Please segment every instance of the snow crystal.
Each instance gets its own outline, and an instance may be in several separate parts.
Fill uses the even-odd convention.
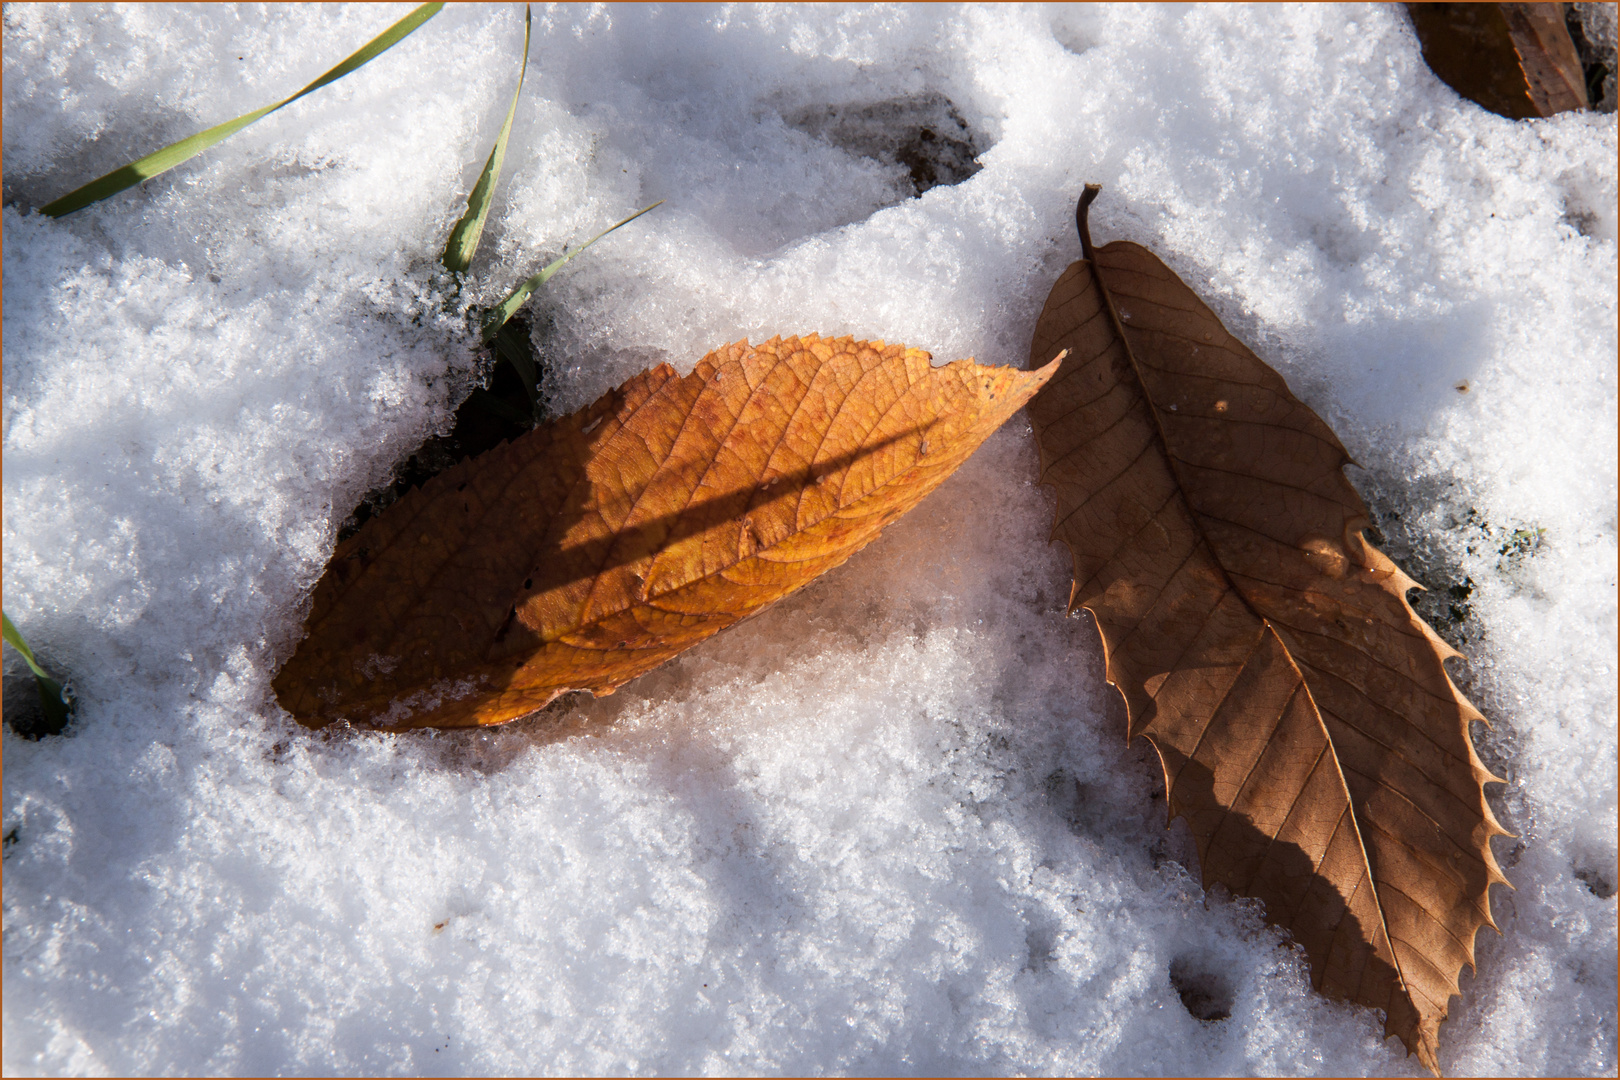
[[[605,699],[574,701],[496,731],[404,734],[300,730],[270,693],[343,519],[424,437],[443,430],[478,375],[463,315],[610,223],[660,198],[668,202],[571,263],[530,307],[552,407],[571,410],[658,360],[685,370],[718,344],[808,331],[906,342],[948,359],[1021,364],[1046,290],[1078,252],[1072,209],[1083,182],[1102,182],[1093,235],[1150,245],[1342,435],[1391,554],[1428,587],[1422,610],[1470,655],[1454,671],[1495,726],[1475,728],[1511,838],[1496,843],[1516,891],[1495,890],[1496,921],[1442,1031],[1441,1065],[1451,1074],[1612,1074],[1616,1067],[1616,120],[1611,112],[1512,123],[1461,100],[1427,70],[1399,6],[812,7],[570,6],[536,10],[531,64],[485,243],[460,298],[435,266],[516,79],[523,10],[452,5],[391,52],[170,173],[57,222],[35,209],[107,169],[298,88],[407,9],[369,6],[14,6],[4,12],[4,578],[6,611],[80,697],[70,735],[30,742],[4,731],[4,1054],[7,1073],[716,1073],[1411,1074],[1417,1066],[1371,1011],[1323,999],[1252,903],[1201,891],[1185,827],[1165,831],[1163,791],[1144,745],[1128,746],[1089,619],[1064,619],[1068,558],[1047,542],[1052,507],[1021,415],[916,511],[823,581]],[[6,715],[18,717],[31,687],[8,652]]]

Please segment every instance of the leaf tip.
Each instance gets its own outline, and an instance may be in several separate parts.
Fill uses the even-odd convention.
[[[1069,355],[1071,350],[1065,348],[1058,353],[1055,357],[1040,369],[1035,370],[1044,370],[1059,364]]]

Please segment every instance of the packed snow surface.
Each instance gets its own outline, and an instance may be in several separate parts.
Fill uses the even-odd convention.
[[[488,732],[394,734],[300,729],[270,693],[344,518],[423,438],[443,430],[479,374],[463,314],[637,207],[668,201],[568,265],[530,308],[553,411],[570,411],[659,360],[684,370],[721,343],[814,331],[908,343],[948,360],[1022,364],[1047,289],[1079,251],[1072,208],[1083,183],[1101,182],[1092,233],[1150,245],[1339,432],[1392,555],[1432,589],[1422,608],[1469,655],[1453,671],[1495,726],[1475,728],[1509,838],[1495,844],[1510,877],[1441,1038],[1449,1074],[1613,1074],[1616,1068],[1616,120],[1595,112],[1513,123],[1461,100],[1427,71],[1400,7],[541,7],[501,190],[468,287],[453,300],[436,259],[493,139],[516,78],[523,8],[452,5],[383,57],[159,179],[56,222],[36,208],[112,167],[299,88],[408,9],[390,6],[14,7],[4,26],[4,607],[41,655],[72,680],[79,710],[67,737],[4,737],[4,1062],[7,1073],[794,1073],[1411,1074],[1417,1067],[1372,1011],[1325,1000],[1252,903],[1202,891],[1184,825],[1165,831],[1163,794],[1145,744],[1128,745],[1089,617],[1065,618],[1069,559],[1047,540],[1053,505],[1020,414],[934,495],[859,556],[789,600],[619,691]],[[8,652],[6,713],[18,716],[32,687]]]

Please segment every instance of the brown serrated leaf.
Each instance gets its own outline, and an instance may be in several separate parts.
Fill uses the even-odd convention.
[[[648,370],[580,411],[452,468],[408,494],[338,546],[316,590],[304,640],[273,683],[279,702],[303,724],[318,727],[338,719],[397,727],[494,725],[533,712],[569,689],[605,693],[794,591],[847,559],[940,484],[1053,374],[1056,364],[1033,373],[960,361],[936,369],[920,349],[811,335],[750,346],[744,341],[710,353],[684,378],[667,365]]]
[[[1563,111],[1590,107],[1581,60],[1566,23],[1563,3],[1457,3],[1407,3],[1425,60],[1437,76],[1460,94],[1494,113],[1513,119],[1550,116]]]
[[[1041,454],[1041,479],[1058,492],[1055,532],[1074,552],[1072,603],[1093,613],[1104,641],[1108,679],[1126,698],[1130,737],[1147,736],[1162,760],[1171,815],[1186,817],[1197,843],[1204,883],[1263,900],[1268,920],[1288,930],[1309,956],[1314,985],[1325,993],[1386,1011],[1386,1028],[1435,1071],[1438,1030],[1481,925],[1490,924],[1488,887],[1505,880],[1488,845],[1502,830],[1485,801],[1482,783],[1497,782],[1476,756],[1467,726],[1482,717],[1452,685],[1441,662],[1455,654],[1407,605],[1404,594],[1416,584],[1362,537],[1367,508],[1341,472],[1350,459],[1333,432],[1150,251],[1122,240],[1093,251],[1085,221],[1095,185],[1081,199],[1078,215],[1085,258],[1069,267],[1054,287],[1034,331],[1032,362],[1069,352],[1059,372],[1029,406]]]

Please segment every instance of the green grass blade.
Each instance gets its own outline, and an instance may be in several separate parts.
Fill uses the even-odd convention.
[[[525,77],[530,43],[531,9],[526,4],[524,48],[519,80],[511,100],[505,120],[482,172],[468,199],[466,211],[453,229],[442,257],[443,265],[452,272],[463,272],[468,268],[477,249],[504,160],[507,144]]]
[[[41,700],[42,711],[46,721],[46,730],[52,734],[60,733],[68,721],[71,705],[60,684],[44,671],[38,663],[32,651],[7,615],[0,611],[0,620],[3,624],[3,639],[22,655],[35,677]]]
[[[660,200],[611,226],[578,248],[556,260],[520,285],[497,307],[490,312],[483,329],[483,340],[487,343],[493,339],[500,328],[536,290],[546,283],[563,265],[605,236],[662,204],[665,200]]]
[[[214,145],[273,110],[272,106],[245,115],[192,136],[116,170],[46,205],[41,212],[55,219],[111,196],[176,166]]]
[[[7,615],[0,611],[0,632],[5,642],[10,644],[21,654],[36,677],[43,678],[49,677],[39,665],[32,651]]]
[[[353,71],[402,40],[439,11],[444,3],[428,3],[418,7],[359,50],[291,97],[218,125],[168,146],[103,176],[42,207],[40,212],[56,219],[109,197],[152,177],[167,171],[210,148],[248,125]]]
[[[352,72],[397,44],[438,13],[445,5],[441,2],[422,4],[402,18],[360,49],[281,104],[288,104]]]

